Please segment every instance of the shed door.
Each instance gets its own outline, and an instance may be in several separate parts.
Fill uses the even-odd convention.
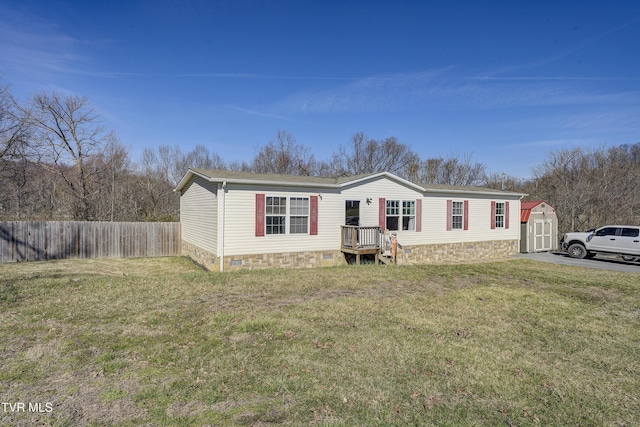
[[[552,232],[551,221],[539,220],[534,220],[534,251],[546,251],[551,250]]]

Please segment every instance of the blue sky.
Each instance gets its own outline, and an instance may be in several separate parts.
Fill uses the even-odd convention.
[[[472,153],[474,161],[485,163],[491,172],[529,177],[533,166],[541,163],[551,150],[639,143],[640,139],[640,1],[344,1],[268,1],[142,0],[112,1],[0,0],[0,74],[15,96],[23,101],[36,92],[51,91],[87,97],[136,159],[144,148],[179,144],[185,151],[200,143],[229,161],[252,160],[256,148],[274,138],[278,130],[286,130],[322,160],[360,131],[377,140],[394,135],[424,158]]]

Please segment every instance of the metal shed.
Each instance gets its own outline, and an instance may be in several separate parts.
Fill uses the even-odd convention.
[[[544,201],[521,201],[521,232],[520,253],[526,253],[558,250],[558,220],[556,212],[554,208]]]

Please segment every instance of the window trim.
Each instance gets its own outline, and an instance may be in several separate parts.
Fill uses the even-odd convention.
[[[265,207],[265,235],[280,235],[287,234],[287,222],[289,207],[289,203],[287,203],[288,198],[285,196],[266,196]],[[269,223],[275,218],[279,218],[280,223]],[[273,201],[278,198],[279,203],[274,205]],[[277,213],[272,212],[274,208],[278,209]],[[282,200],[284,200],[284,214],[282,210],[283,205]],[[272,232],[277,229],[283,232]],[[269,213],[269,208],[273,209],[271,213]]]
[[[510,210],[509,205],[509,201],[491,201],[491,229],[501,229],[505,230],[509,229],[509,216]],[[503,211],[500,215],[499,211],[499,205],[502,205]],[[499,217],[502,217],[502,225],[500,225]]]
[[[384,205],[384,230],[399,232],[402,231],[408,231],[412,232],[421,231],[417,229],[417,221],[419,217],[418,212],[418,206],[421,206],[421,199],[380,199],[385,200]],[[404,228],[405,219],[411,220],[413,217],[413,228]],[[395,229],[389,228],[389,218],[397,218]],[[413,214],[405,213],[407,209],[412,210]]]
[[[451,230],[464,230],[464,201],[452,201],[451,218]]]
[[[294,236],[309,236],[318,234],[318,196],[304,195],[287,195],[256,193],[255,216],[255,237],[274,236],[285,236],[289,235]],[[304,224],[294,224],[293,218],[303,218]],[[296,201],[300,200],[307,201],[302,206],[296,205]],[[305,231],[296,232],[292,231],[296,227],[302,227]],[[269,218],[280,218],[281,223],[272,223],[274,220]],[[275,199],[281,199],[278,203],[274,204]],[[276,230],[284,230],[281,232],[272,232]],[[274,207],[278,207],[277,212],[274,211]],[[281,211],[284,207],[284,213]]]
[[[289,218],[289,225],[288,230],[290,235],[306,235],[310,234],[310,198],[307,196],[290,196],[289,199],[289,206],[287,218]],[[305,231],[301,232],[293,232],[294,223],[293,222],[293,218],[303,218],[307,220],[302,224],[295,224],[296,227],[303,225]],[[306,201],[306,206],[302,205],[302,213],[297,212],[293,214],[294,206],[293,200],[300,201]],[[300,206],[296,206],[296,210],[300,208]]]
[[[447,199],[446,220],[446,231],[467,231],[469,228],[468,217],[469,219],[469,200],[459,200]],[[454,228],[454,207],[454,203],[462,203],[462,223],[461,227]],[[457,214],[455,216],[458,217],[461,215]]]
[[[506,213],[506,206],[505,202],[493,202],[494,207],[492,215],[493,214],[494,228],[500,228],[504,229],[506,224],[505,225]]]

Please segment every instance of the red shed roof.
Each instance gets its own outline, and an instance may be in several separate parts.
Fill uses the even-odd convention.
[[[522,201],[521,204],[521,222],[528,222],[532,209],[541,204],[546,202],[539,200],[537,201]]]

